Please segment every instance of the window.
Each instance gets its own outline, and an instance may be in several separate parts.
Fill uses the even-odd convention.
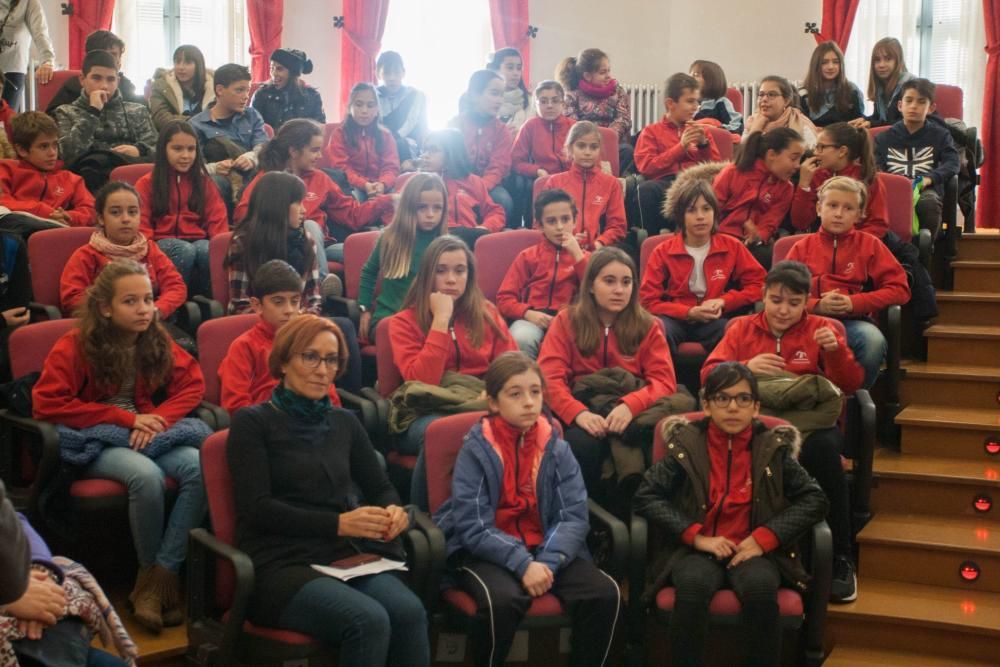
[[[964,112],[966,124],[981,125],[982,95],[986,59],[982,7],[981,0],[861,0],[846,54],[846,74],[865,92],[867,88],[872,46],[881,38],[892,35],[901,41],[908,70],[935,82],[959,86],[964,91]]]
[[[427,97],[429,124],[431,128],[441,128],[458,113],[458,99],[465,89],[471,73],[485,66],[487,56],[492,50],[492,36],[490,22],[489,3],[484,0],[437,0],[430,2],[419,0],[392,0],[382,40],[382,49],[400,52],[406,67],[406,84],[420,89]]]
[[[157,68],[172,66],[173,51],[182,44],[193,44],[203,51],[208,69],[213,69],[229,62],[248,64],[249,37],[246,21],[244,0],[120,0],[116,4],[112,29],[127,43],[122,66],[126,76],[141,89],[144,82],[152,77]]]

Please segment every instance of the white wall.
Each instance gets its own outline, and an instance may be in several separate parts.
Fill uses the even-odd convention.
[[[63,0],[41,0],[47,21],[51,40],[54,48],[57,68],[66,68],[68,64],[68,27],[69,17],[61,15],[61,4]]]
[[[333,17],[342,15],[342,0],[285,0],[282,46],[305,51],[314,64],[314,71],[303,79],[318,88],[323,98],[327,121],[339,120],[341,114],[338,106],[340,79],[340,54],[342,30],[334,28]]]

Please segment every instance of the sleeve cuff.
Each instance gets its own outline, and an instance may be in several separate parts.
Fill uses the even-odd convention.
[[[693,523],[681,534],[680,538],[683,543],[689,546],[693,546],[695,537],[699,534],[704,524],[697,523]]]
[[[772,552],[780,546],[780,541],[773,531],[764,526],[760,526],[751,533],[751,535],[762,549],[766,553]]]

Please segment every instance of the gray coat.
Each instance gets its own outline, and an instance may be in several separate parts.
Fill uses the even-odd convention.
[[[125,101],[117,91],[101,111],[93,108],[84,92],[73,103],[60,106],[55,110],[54,115],[60,130],[60,150],[62,159],[68,166],[87,153],[97,150],[109,150],[118,145],[128,144],[136,146],[142,156],[152,156],[157,142],[157,134],[153,127],[149,111],[144,105]]]

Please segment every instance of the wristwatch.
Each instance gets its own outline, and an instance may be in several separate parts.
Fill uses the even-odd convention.
[[[358,307],[360,311],[362,314],[367,312],[368,310],[368,308],[364,305],[359,304]]]

